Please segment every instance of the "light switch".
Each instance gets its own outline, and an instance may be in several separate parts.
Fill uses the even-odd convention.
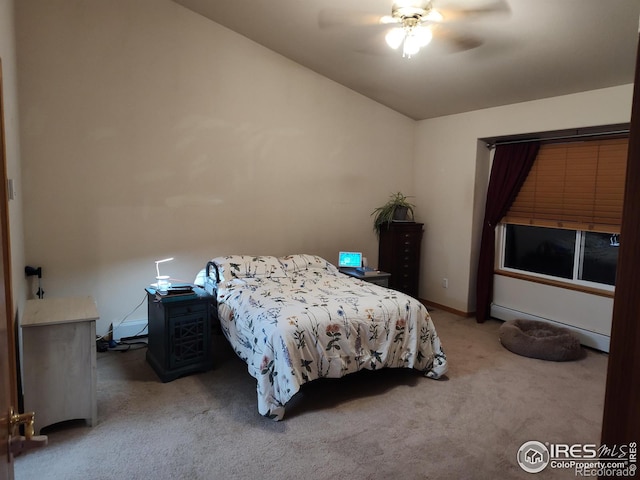
[[[7,190],[8,200],[12,200],[15,199],[15,195],[13,179],[8,179],[7,182]]]

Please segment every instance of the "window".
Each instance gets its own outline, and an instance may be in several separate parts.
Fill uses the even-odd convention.
[[[591,232],[583,232],[582,237],[583,239],[582,252],[579,275],[577,276],[581,280],[615,286],[616,270],[620,240],[620,236],[616,234],[607,234]]]
[[[574,231],[558,229],[516,225],[506,225],[506,232],[503,267],[568,279],[573,279],[575,245],[576,236]]]
[[[610,234],[553,228],[507,224],[503,224],[501,268],[510,271],[514,271],[545,278],[561,280],[574,284],[611,290],[615,283],[616,270],[620,238],[619,234]]]
[[[589,287],[612,290],[615,284],[627,158],[628,137],[560,144],[548,144],[541,147],[525,182],[502,222],[500,268]]]

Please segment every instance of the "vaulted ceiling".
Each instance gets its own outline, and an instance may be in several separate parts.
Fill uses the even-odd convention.
[[[391,13],[392,0],[173,0],[178,3],[308,68],[414,119],[424,119],[490,107],[632,83],[638,39],[640,0],[433,0],[433,6],[445,13],[444,21],[435,27],[433,41],[412,58],[403,58],[401,51],[391,49],[383,39],[390,26],[379,24],[380,18]]]

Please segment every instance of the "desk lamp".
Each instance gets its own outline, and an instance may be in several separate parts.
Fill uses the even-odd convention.
[[[158,289],[157,290],[162,292],[167,291],[171,284],[169,281],[170,277],[169,275],[160,275],[159,268],[159,264],[173,260],[175,258],[171,257],[164,259],[155,261],[156,267],[156,278],[157,282],[154,286]]]

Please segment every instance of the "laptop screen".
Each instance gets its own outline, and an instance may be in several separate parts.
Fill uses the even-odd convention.
[[[362,266],[362,252],[339,252],[339,257],[338,266],[341,268],[356,268]]]

